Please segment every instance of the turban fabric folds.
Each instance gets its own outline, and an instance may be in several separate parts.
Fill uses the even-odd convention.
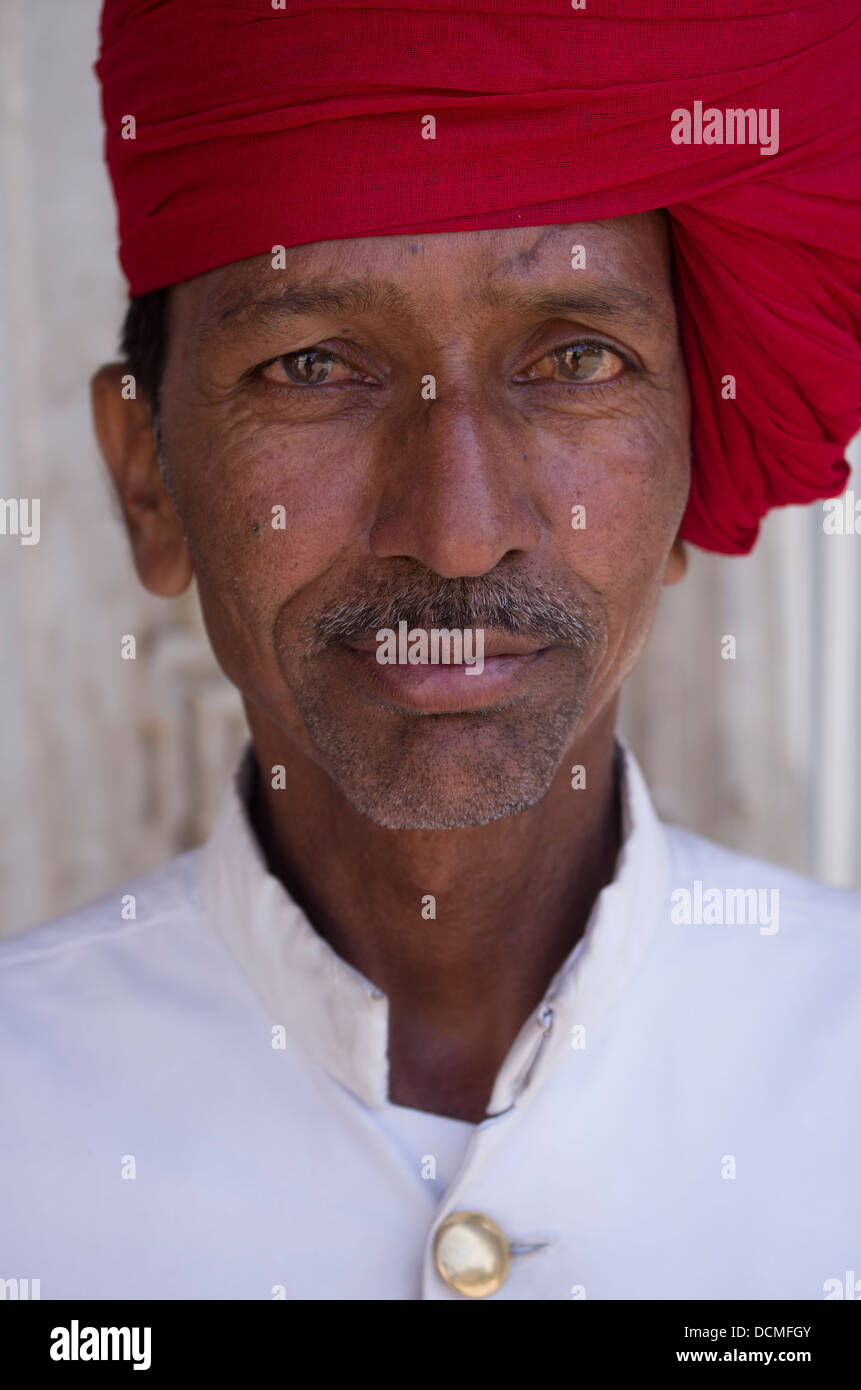
[[[681,534],[704,548],[732,554],[749,551],[768,508],[837,495],[846,484],[845,445],[861,424],[861,12],[857,0],[586,0],[583,9],[563,0],[148,0],[105,0],[99,61],[108,160],[118,205],[122,263],[133,295],[180,282],[221,265],[287,246],[338,238],[574,223],[666,207],[671,227],[678,310],[692,395],[693,479]],[[435,120],[435,139],[421,138],[426,116]]]

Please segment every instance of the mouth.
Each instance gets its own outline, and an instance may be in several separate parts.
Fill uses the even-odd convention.
[[[486,629],[483,635],[483,658],[472,663],[380,663],[377,658],[379,644],[373,635],[362,634],[337,648],[350,663],[355,674],[377,698],[402,710],[427,714],[453,714],[477,711],[514,699],[529,676],[542,665],[552,648],[535,639]]]

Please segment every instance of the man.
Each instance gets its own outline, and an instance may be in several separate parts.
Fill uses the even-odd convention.
[[[456,4],[364,12],[344,6],[148,4],[108,0],[99,66],[131,302],[123,361],[102,369],[92,383],[96,426],[145,587],[169,597],[196,580],[214,654],[243,697],[252,740],[208,844],[87,908],[5,944],[2,954],[7,1265],[41,1279],[42,1297],[374,1299],[821,1298],[859,1262],[861,1203],[857,1182],[861,900],[659,824],[635,760],[614,735],[618,694],[646,641],[662,586],[684,577],[684,539],[732,552],[749,548],[767,506],[839,493],[847,477],[842,450],[857,419],[859,286],[850,212],[847,51],[860,26],[843,4],[812,5],[789,33],[759,5],[737,4],[719,55],[710,14],[645,25],[538,5],[475,13]],[[707,112],[750,109],[767,121],[720,121]],[[756,75],[732,71],[736,45]]]

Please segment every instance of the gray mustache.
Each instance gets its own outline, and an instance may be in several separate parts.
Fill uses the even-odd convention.
[[[342,642],[376,632],[382,628],[396,629],[399,621],[406,621],[409,628],[486,629],[587,648],[596,642],[604,629],[583,600],[568,599],[563,602],[546,590],[492,575],[451,579],[426,575],[413,580],[381,583],[371,593],[326,604],[317,614],[303,623],[304,635],[317,650],[337,640]]]

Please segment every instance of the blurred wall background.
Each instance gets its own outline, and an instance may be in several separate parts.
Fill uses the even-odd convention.
[[[152,598],[138,584],[89,421],[88,375],[114,355],[126,294],[116,262],[114,211],[104,166],[97,89],[91,69],[97,50],[99,0],[0,0],[0,497],[41,499],[41,537],[37,546],[0,534],[0,727],[2,731],[3,793],[0,808],[0,932],[10,933],[97,896],[204,838],[246,732],[240,702],[210,655],[193,592],[174,602]],[[729,560],[692,550],[688,579],[665,594],[650,647],[624,694],[622,727],[644,768],[660,813],[714,839],[831,881],[861,887],[861,752],[857,732],[861,676],[861,535],[826,536],[821,505],[772,514],[751,557]],[[120,659],[123,635],[137,637],[137,660]],[[725,635],[736,638],[736,660],[720,658]]]

